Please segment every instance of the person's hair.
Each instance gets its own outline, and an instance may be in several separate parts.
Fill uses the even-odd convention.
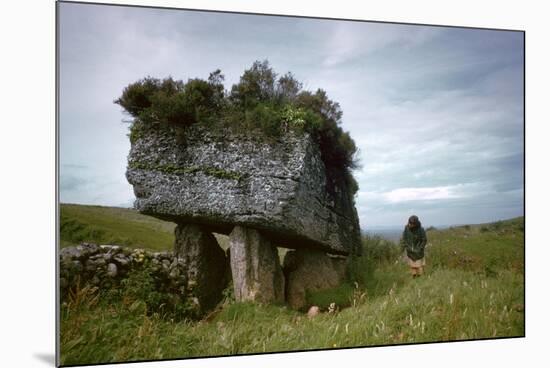
[[[413,216],[410,216],[408,220],[408,224],[410,224],[418,226],[420,223],[419,218],[415,215],[411,215]]]

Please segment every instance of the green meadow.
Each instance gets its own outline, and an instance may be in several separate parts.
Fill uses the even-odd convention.
[[[429,229],[425,275],[414,280],[410,277],[398,246],[377,236],[363,237],[364,255],[351,262],[349,282],[336,289],[308,295],[309,304],[320,306],[322,314],[310,319],[303,311],[294,311],[285,306],[236,303],[229,288],[216,309],[200,321],[187,320],[149,310],[146,303],[138,297],[139,293],[123,293],[123,298],[113,299],[109,293],[87,286],[75,290],[61,307],[61,365],[67,365],[139,360],[163,359],[350,347],[524,336],[524,221],[523,217],[489,224],[467,225],[443,230]],[[73,205],[61,205],[61,247],[84,241],[168,251],[172,246],[174,225],[141,215],[131,209]],[[334,313],[327,310],[331,302],[337,304]],[[226,237],[219,236],[222,246],[227,247]]]
[[[89,242],[101,244],[115,244],[138,248],[143,248],[153,250],[167,250],[172,248],[174,240],[174,232],[175,224],[158,220],[152,217],[141,215],[135,210],[124,208],[67,204],[60,204],[60,233],[61,247],[76,245],[82,242]]]

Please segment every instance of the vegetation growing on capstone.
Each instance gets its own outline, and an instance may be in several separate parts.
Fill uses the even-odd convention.
[[[241,180],[243,175],[236,172],[212,167],[200,167],[198,166],[182,167],[174,165],[149,165],[135,162],[128,165],[130,168],[152,170],[170,174],[191,174],[201,172],[204,174],[222,179]]]
[[[313,92],[302,89],[302,85],[290,72],[279,77],[266,61],[255,61],[250,68],[245,70],[238,83],[232,86],[230,90],[225,90],[223,85],[224,77],[220,70],[213,71],[207,80],[199,79],[190,79],[186,82],[175,80],[171,77],[160,79],[147,77],[127,86],[120,97],[114,101],[125,109],[134,119],[130,133],[130,140],[134,141],[142,134],[139,130],[143,125],[156,124],[166,124],[183,128],[196,124],[204,124],[214,129],[222,127],[269,138],[281,138],[289,131],[309,133],[319,145],[323,161],[327,170],[327,190],[332,191],[337,185],[345,185],[353,193],[357,192],[358,186],[351,173],[357,164],[355,157],[357,148],[349,133],[344,131],[341,126],[343,113],[338,103],[329,99],[325,91],[320,89]]]

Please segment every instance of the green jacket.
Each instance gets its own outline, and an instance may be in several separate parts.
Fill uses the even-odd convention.
[[[426,232],[420,224],[416,229],[412,230],[406,225],[400,242],[402,248],[406,249],[408,257],[414,261],[424,258],[424,251],[427,241]]]

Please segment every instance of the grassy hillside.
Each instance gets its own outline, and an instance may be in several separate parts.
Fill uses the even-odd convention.
[[[310,303],[322,306],[323,314],[309,320],[305,314],[282,306],[264,306],[234,302],[228,290],[226,298],[211,315],[201,321],[173,321],[170,316],[149,312],[142,301],[129,298],[114,302],[90,287],[81,289],[61,308],[61,364],[77,364],[147,359],[156,359],[345,347],[520,336],[524,336],[524,248],[523,217],[493,224],[463,226],[449,229],[428,231],[429,242],[426,251],[427,267],[424,277],[412,280],[396,245],[377,237],[364,237],[364,255],[353,262],[351,281],[340,288],[308,296]],[[325,308],[331,302],[337,303],[338,311],[329,314]]]
[[[523,245],[524,241],[524,217],[488,224],[459,226],[442,231],[434,230],[428,232],[429,242],[429,254],[435,267],[442,267],[459,268],[471,271],[484,272],[489,276],[498,273],[498,269],[506,269],[516,272],[522,272],[524,267]]]
[[[65,204],[60,205],[60,235],[62,247],[77,244],[81,242],[91,242],[101,244],[117,244],[154,250],[169,250],[173,248],[175,224],[159,220],[149,216],[145,216],[132,209],[112,207]]]
[[[123,245],[134,248],[139,248],[159,251],[172,250],[174,245],[174,230],[176,225],[171,222],[163,221],[150,216],[143,215],[135,210],[126,208],[71,204],[60,204],[60,233],[61,247],[76,245],[82,242],[88,242],[100,244],[114,244]],[[225,251],[229,246],[229,240],[227,236],[220,234],[215,234],[218,242]],[[279,255],[282,262],[287,249],[279,248]]]

